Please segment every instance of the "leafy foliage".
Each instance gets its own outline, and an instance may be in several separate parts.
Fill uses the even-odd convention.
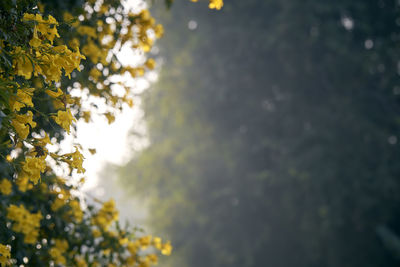
[[[118,111],[125,105],[132,106],[132,92],[124,83],[112,81],[113,76],[127,74],[135,78],[154,68],[154,60],[143,57],[143,62],[134,67],[122,65],[116,55],[125,44],[144,56],[150,50],[154,40],[163,34],[163,27],[156,23],[147,9],[134,13],[127,11],[120,1],[17,1],[0,2],[0,124],[0,154],[3,159],[0,163],[1,176],[0,185],[0,266],[13,265],[50,266],[149,266],[157,263],[159,254],[170,255],[172,246],[158,237],[146,236],[129,226],[122,227],[118,221],[118,214],[113,199],[104,203],[93,199],[90,204],[79,195],[79,189],[84,179],[79,182],[57,176],[55,170],[60,167],[68,169],[70,174],[83,174],[85,170],[82,165],[84,159],[80,145],[73,146],[68,154],[57,146],[66,133],[71,134],[76,119],[90,120],[90,112],[102,112],[111,124]],[[81,104],[89,96],[103,99],[108,109],[104,113],[94,104],[90,107]],[[117,86],[124,88],[125,94],[119,94],[113,89]]]

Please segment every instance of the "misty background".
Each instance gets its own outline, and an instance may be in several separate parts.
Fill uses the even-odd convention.
[[[139,225],[149,225],[145,232],[154,232],[170,239],[174,249],[172,255],[158,265],[164,267],[261,267],[265,266],[344,267],[399,266],[400,262],[400,104],[400,1],[320,1],[226,0],[222,11],[208,10],[206,2],[175,1],[168,11],[163,1],[155,1],[152,10],[155,18],[164,25],[165,35],[153,52],[161,66],[158,81],[141,94],[141,98],[149,145],[132,153],[132,157],[124,166],[107,166],[98,184],[104,198],[115,196],[123,217]],[[143,138],[133,127],[130,138]]]

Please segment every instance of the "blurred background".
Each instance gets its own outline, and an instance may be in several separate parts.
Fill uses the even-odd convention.
[[[194,2],[179,0],[168,9],[163,1],[155,1],[152,11],[156,19],[164,25],[165,36],[152,51],[158,62],[158,81],[140,93],[141,117],[146,129],[138,131],[133,125],[130,141],[145,139],[146,144],[133,151],[122,166],[107,166],[94,190],[106,197],[118,194],[122,217],[151,227],[145,231],[156,232],[170,239],[174,248],[172,256],[158,265],[164,267],[293,267],[353,267],[400,266],[400,256],[400,2],[395,0],[327,1],[226,0],[222,11],[208,10],[206,1]]]

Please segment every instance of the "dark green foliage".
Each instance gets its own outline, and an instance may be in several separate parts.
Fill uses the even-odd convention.
[[[169,13],[160,12],[167,35],[160,45],[162,55],[166,55],[166,62],[158,85],[144,94],[151,145],[135,157],[122,171],[122,181],[135,192],[149,195],[153,202],[151,219],[155,228],[169,234],[176,248],[170,266],[214,267],[281,266],[346,266],[351,267],[398,266],[397,252],[386,244],[400,235],[400,152],[398,140],[400,131],[399,36],[399,4],[395,1],[307,1],[231,0],[226,2],[222,12],[208,11],[203,3],[176,2]],[[191,19],[198,23],[197,29],[190,31],[186,25]]]

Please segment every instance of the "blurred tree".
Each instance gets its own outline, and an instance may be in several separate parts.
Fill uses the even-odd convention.
[[[385,225],[395,236],[400,233],[399,222],[400,198],[399,194],[400,156],[398,143],[400,120],[399,48],[399,5],[397,1],[249,1],[230,0],[217,17],[187,2],[175,2],[169,14],[154,10],[169,33],[159,46],[169,70],[163,71],[156,87],[144,93],[145,109],[151,144],[148,148],[138,153],[121,171],[121,181],[135,194],[150,195],[153,203],[150,220],[153,227],[168,234],[176,248],[175,257],[171,258],[168,266],[386,266],[398,266],[400,260],[386,247],[380,226]]]

